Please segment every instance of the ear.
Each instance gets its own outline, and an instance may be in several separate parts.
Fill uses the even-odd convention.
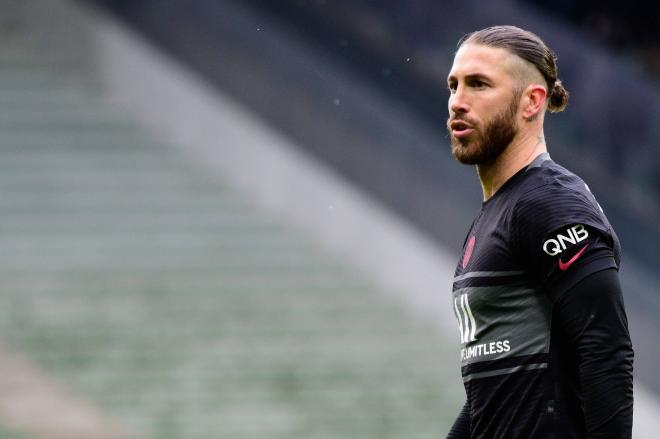
[[[537,84],[530,84],[525,90],[523,94],[522,111],[523,109],[522,117],[529,122],[535,120],[542,111],[544,107],[547,91],[544,86]]]

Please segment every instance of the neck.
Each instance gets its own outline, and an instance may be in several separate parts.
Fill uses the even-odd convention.
[[[494,162],[483,164],[478,164],[476,167],[483,193],[484,201],[489,199],[503,186],[506,181],[523,168],[531,163],[538,155],[547,151],[544,136],[543,129],[534,133],[530,132],[514,139],[500,156]]]

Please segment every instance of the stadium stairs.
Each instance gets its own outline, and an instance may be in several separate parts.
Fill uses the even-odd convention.
[[[104,103],[97,87],[67,71],[44,64],[44,58],[22,39],[3,34],[0,61],[0,342],[25,356],[58,383],[106,413],[138,438],[374,438],[434,438],[446,431],[463,397],[456,365],[447,358],[435,330],[415,318],[400,304],[380,291],[349,264],[317,247],[310,239],[254,208],[250,201],[184,155],[181,150],[140,129],[129,117]]]

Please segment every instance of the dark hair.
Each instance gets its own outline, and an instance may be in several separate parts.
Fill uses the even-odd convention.
[[[553,112],[560,112],[568,105],[569,94],[557,77],[557,58],[553,51],[546,45],[540,37],[533,33],[514,26],[494,26],[467,34],[459,40],[457,48],[467,43],[474,43],[492,47],[503,48],[534,65],[544,78],[548,87],[548,111]]]

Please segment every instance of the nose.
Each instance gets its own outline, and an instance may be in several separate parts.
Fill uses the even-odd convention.
[[[454,114],[459,113],[467,113],[469,110],[469,106],[467,102],[463,87],[459,85],[454,92],[450,95],[448,105],[450,112]]]

